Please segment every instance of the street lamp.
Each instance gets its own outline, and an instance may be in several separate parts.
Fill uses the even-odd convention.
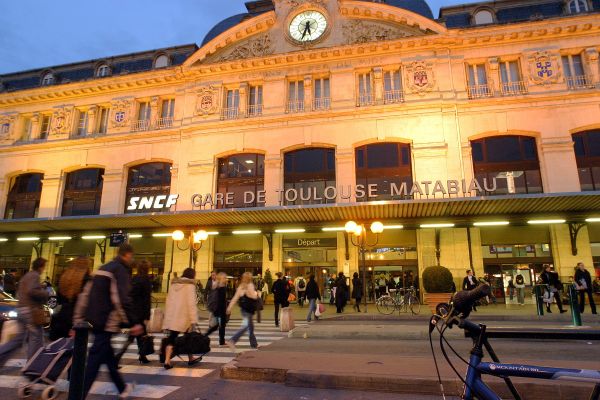
[[[190,262],[195,270],[196,266],[197,252],[201,249],[203,242],[208,239],[208,232],[204,230],[190,231],[188,238],[188,243],[186,247],[179,244],[184,242],[185,236],[184,232],[180,230],[175,230],[171,236],[173,241],[177,246],[180,251],[190,250]]]
[[[348,221],[345,225],[345,232],[350,235],[351,243],[358,248],[361,255],[363,275],[363,295],[365,312],[367,312],[367,297],[368,295],[366,273],[367,269],[366,262],[366,254],[369,249],[377,245],[379,238],[379,234],[383,232],[384,226],[381,222],[377,221],[371,223],[370,230],[375,236],[375,240],[373,243],[369,243],[367,237],[367,231],[363,223],[359,224],[353,221]]]

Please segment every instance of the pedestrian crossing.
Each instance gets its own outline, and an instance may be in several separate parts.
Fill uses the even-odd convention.
[[[185,386],[185,378],[203,378],[219,370],[225,364],[231,361],[240,353],[256,350],[251,348],[246,335],[237,343],[235,353],[228,347],[219,347],[218,331],[211,335],[211,352],[204,356],[200,363],[192,367],[187,367],[187,357],[173,359],[174,368],[166,370],[160,365],[158,352],[163,334],[153,334],[156,354],[148,356],[151,363],[142,365],[138,364],[137,346],[135,342],[131,344],[122,358],[120,371],[123,375],[126,382],[137,382],[133,395],[137,398],[158,399],[166,398],[174,392]],[[23,367],[27,360],[16,358],[8,361],[1,372],[11,372],[11,375],[0,375],[0,388],[7,388],[16,389],[23,380],[19,373],[19,369]],[[271,321],[255,325],[255,334],[260,347],[267,346],[286,337],[288,333],[280,332]],[[116,389],[106,374],[101,374],[91,390],[92,394],[109,395],[116,395]],[[116,353],[120,350],[127,340],[127,335],[122,334],[113,336],[113,347]],[[241,320],[232,320],[227,325],[226,340],[241,326]],[[68,391],[68,383],[60,379],[56,387],[61,391]],[[207,322],[199,323],[200,330],[205,333],[208,328]],[[107,372],[104,366],[101,372]],[[90,347],[93,340],[90,336]],[[160,378],[160,382],[154,383]]]

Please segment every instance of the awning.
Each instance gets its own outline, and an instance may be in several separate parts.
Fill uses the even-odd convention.
[[[167,213],[104,215],[94,216],[44,218],[0,221],[0,233],[19,232],[88,231],[174,228],[179,227],[201,227],[205,228],[226,227],[266,227],[297,224],[313,226],[322,226],[352,220],[360,221],[379,220],[385,222],[392,221],[408,225],[439,220],[443,220],[460,224],[494,217],[501,218],[517,223],[522,223],[530,218],[548,216],[565,218],[571,221],[579,221],[600,212],[600,192],[578,192],[574,193],[561,193],[458,198],[406,200],[310,205],[207,210],[179,211]]]

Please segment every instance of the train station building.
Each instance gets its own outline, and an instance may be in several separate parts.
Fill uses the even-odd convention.
[[[552,264],[566,283],[578,261],[592,271],[600,262],[600,0],[505,0],[443,7],[435,18],[425,0],[259,0],[246,3],[247,11],[217,23],[200,43],[0,75],[0,269],[24,272],[36,255],[50,259],[49,276],[55,281],[70,260],[82,254],[93,259],[96,268],[115,254],[110,244],[126,233],[139,258],[151,260],[158,290],[166,290],[167,277],[193,264],[203,281],[213,269],[232,275],[283,271],[292,277],[314,273],[320,283],[331,273],[362,271],[359,252],[344,229],[345,222],[383,222],[384,232],[368,236],[371,246],[365,258],[369,279],[397,277],[410,270],[416,276],[429,265],[446,265],[459,283],[467,269],[494,277],[499,288],[519,272],[532,284],[545,264]]]

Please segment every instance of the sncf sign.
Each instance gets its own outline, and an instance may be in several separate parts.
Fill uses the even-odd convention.
[[[161,209],[169,210],[171,206],[176,205],[179,195],[177,194],[168,195],[146,196],[141,197],[135,196],[130,198],[129,203],[127,207],[127,211],[144,210],[163,210]]]

